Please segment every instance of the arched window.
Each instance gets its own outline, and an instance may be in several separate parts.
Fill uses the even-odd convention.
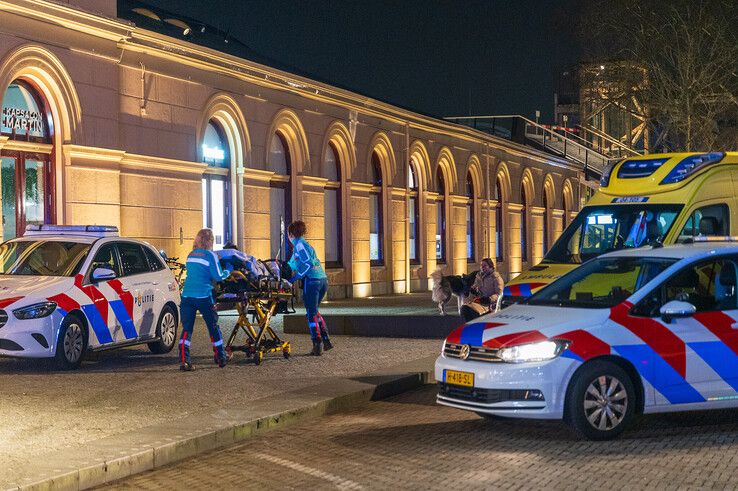
[[[232,240],[231,219],[230,174],[231,161],[229,147],[223,129],[218,121],[212,119],[206,127],[201,148],[202,150],[203,163],[208,164],[208,168],[203,176],[202,183],[203,209],[203,225],[212,229],[214,237],[214,249],[221,249],[227,242]]]
[[[342,255],[341,238],[342,234],[341,219],[341,185],[340,164],[338,154],[332,143],[326,148],[324,159],[324,166],[323,175],[327,180],[324,196],[324,220],[325,242],[325,258],[326,266],[331,267],[342,267]]]
[[[290,184],[291,162],[287,144],[281,134],[275,133],[272,138],[269,155],[268,169],[276,173],[270,184],[270,244],[271,256],[283,259],[289,256],[289,243],[286,233],[287,226],[291,223],[291,188]]]
[[[32,151],[11,151],[3,150],[0,154],[0,184],[2,208],[2,234],[4,241],[23,234],[27,225],[53,223],[55,219],[53,203],[54,178],[52,158],[54,154],[53,148],[46,147]],[[0,122],[0,134],[14,141],[45,143],[53,143],[53,122],[48,105],[42,95],[31,84],[21,80],[17,80],[10,84],[2,99],[2,116]]]
[[[542,246],[542,254],[544,255],[548,252],[549,244],[549,207],[548,194],[544,188],[543,199],[543,206],[544,210],[543,217],[543,223]]]
[[[372,187],[370,194],[370,257],[371,265],[376,266],[380,266],[384,264],[384,260],[383,247],[384,243],[383,228],[383,196],[382,191],[383,183],[383,179],[379,155],[374,151],[371,158],[370,175]]]
[[[528,207],[526,191],[525,186],[521,186],[521,203],[522,207],[521,212],[520,240],[521,254],[521,261],[526,263],[528,259],[527,248],[528,216],[527,207]]]
[[[497,177],[495,194],[496,202],[495,224],[496,248],[496,259],[498,263],[504,260],[504,244],[503,221],[503,215],[504,205],[503,200],[504,198],[501,178]]]
[[[471,173],[467,173],[466,192],[467,196],[466,213],[466,238],[467,260],[469,262],[475,262],[475,232],[474,228],[475,204],[475,192],[473,180]]]
[[[438,199],[436,203],[437,217],[436,242],[436,260],[438,264],[446,264],[446,215],[445,211],[446,197],[446,188],[444,175],[440,166],[437,170],[437,187],[439,195]]]
[[[420,263],[419,250],[420,239],[419,230],[419,184],[415,161],[412,159],[408,171],[408,186],[409,190],[408,211],[409,233],[409,258],[411,263],[416,264]]]

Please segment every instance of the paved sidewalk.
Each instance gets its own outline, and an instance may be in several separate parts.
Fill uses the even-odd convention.
[[[113,484],[107,489],[126,490],[140,489],[155,490],[184,489],[192,490],[229,489],[283,490],[289,489],[466,490],[509,489],[534,490],[582,489],[644,490],[663,489],[737,489],[738,410],[652,415],[637,418],[634,425],[616,440],[605,442],[577,441],[564,423],[501,419],[485,420],[469,412],[435,405],[435,387],[427,387],[354,410],[321,418],[319,424],[300,424],[249,440],[247,444],[235,446]]]
[[[225,408],[240,408],[314,387],[330,385],[333,380],[352,378],[407,362],[435,356],[440,346],[438,341],[428,340],[335,337],[336,349],[320,358],[301,356],[310,349],[310,341],[307,335],[285,335],[293,344],[294,357],[287,361],[280,355],[267,356],[261,366],[246,364],[242,354],[237,354],[231,365],[221,370],[214,365],[205,326],[198,320],[193,341],[193,358],[198,370],[190,373],[179,372],[177,354],[151,355],[145,346],[102,353],[84,363],[81,369],[73,372],[56,372],[49,363],[31,360],[0,359],[0,386],[3,392],[0,402],[0,463],[0,488],[22,473],[40,457],[54,451],[71,452],[103,439],[151,426],[189,418],[192,422],[201,414],[212,414]],[[220,322],[227,334],[236,318],[223,316]]]

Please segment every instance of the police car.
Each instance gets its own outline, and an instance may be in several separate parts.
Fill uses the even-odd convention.
[[[566,420],[581,437],[592,439],[610,439],[622,432],[635,414],[738,407],[738,296],[736,291],[738,272],[738,244],[707,242],[685,245],[635,249],[607,254],[592,260],[559,279],[520,304],[470,322],[449,334],[434,368],[439,385],[437,403],[472,411],[481,415]]]
[[[0,245],[0,356],[39,358],[54,358],[61,369],[78,368],[86,352],[146,343],[153,353],[168,353],[176,343],[180,296],[176,281],[158,253],[149,245],[141,241],[119,237],[117,228],[106,226],[75,226],[29,225],[24,237],[7,241]]]

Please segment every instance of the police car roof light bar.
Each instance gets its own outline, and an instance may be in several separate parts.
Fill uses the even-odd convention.
[[[30,224],[26,226],[26,235],[87,235],[103,237],[114,236],[119,236],[119,231],[116,226],[102,225],[64,225],[42,224]]]
[[[709,242],[738,242],[738,236],[694,236],[691,240],[696,243]]]

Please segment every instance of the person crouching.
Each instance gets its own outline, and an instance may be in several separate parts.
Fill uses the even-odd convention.
[[[207,326],[213,346],[215,362],[221,367],[225,367],[230,357],[225,351],[221,332],[217,323],[218,319],[212,292],[213,288],[212,282],[224,281],[230,274],[230,269],[221,269],[218,258],[212,250],[214,239],[212,230],[206,228],[200,230],[195,237],[193,248],[186,261],[187,274],[183,289],[180,310],[182,321],[183,329],[180,341],[180,369],[184,371],[194,370],[190,357],[190,345],[197,311],[199,311]]]
[[[288,237],[293,246],[293,254],[288,264],[293,271],[292,283],[303,278],[303,300],[306,310],[306,316],[313,344],[313,348],[310,354],[316,356],[321,356],[323,348],[327,351],[334,348],[329,338],[326,324],[319,310],[319,305],[327,293],[328,285],[327,276],[313,248],[304,238],[306,231],[306,224],[302,221],[295,221],[288,226]]]

